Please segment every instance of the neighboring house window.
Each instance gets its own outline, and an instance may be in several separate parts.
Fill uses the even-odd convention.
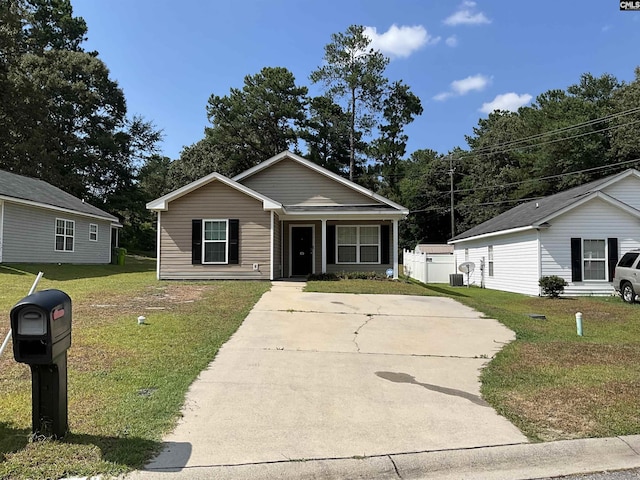
[[[97,242],[98,240],[98,225],[96,224],[89,224],[89,240],[92,241]]]
[[[583,239],[583,266],[584,280],[606,280],[606,243],[604,239]]]
[[[489,244],[488,249],[488,274],[490,277],[494,276],[494,257],[493,246]]]
[[[203,220],[203,263],[210,264],[223,264],[227,263],[228,244],[228,220]]]
[[[375,264],[380,263],[380,226],[337,226],[337,263],[368,263]]]
[[[55,246],[55,251],[60,251],[73,252],[74,248],[74,240],[75,222],[70,220],[56,219]]]
[[[465,262],[468,262],[469,260],[469,249],[467,248],[465,248],[464,252],[465,258]]]

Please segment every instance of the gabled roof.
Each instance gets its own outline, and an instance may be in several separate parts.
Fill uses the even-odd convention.
[[[524,203],[517,206],[493,218],[454,237],[448,242],[453,243],[475,237],[497,235],[539,227],[553,218],[581,205],[587,201],[598,198],[625,210],[634,215],[640,216],[640,211],[605,194],[602,190],[607,187],[629,176],[634,176],[640,179],[640,172],[634,169],[630,169],[623,172],[588,183],[544,198]]]
[[[281,204],[221,174],[215,172],[208,175],[186,185],[164,196],[150,202],[146,204],[147,209],[155,211],[164,211],[168,210],[168,203],[181,197],[211,182],[218,181],[257,200],[262,201],[264,210],[277,210],[282,208]]]
[[[400,211],[406,215],[409,213],[408,209],[355,183],[340,176],[320,166],[289,151],[285,151],[233,177],[234,181],[240,182],[253,175],[268,168],[285,159],[290,159],[351,189],[374,200],[378,203],[386,205]]]
[[[0,170],[0,199],[33,206],[78,214],[107,220],[115,223],[119,222],[118,218],[98,208],[93,206],[74,196],[42,180],[31,178]]]

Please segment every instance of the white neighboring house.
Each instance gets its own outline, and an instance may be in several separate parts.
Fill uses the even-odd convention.
[[[82,264],[105,264],[111,261],[112,247],[117,246],[118,230],[122,226],[116,217],[42,180],[31,178],[0,170],[0,263],[59,263]]]
[[[475,269],[468,282],[488,288],[531,295],[540,295],[539,279],[544,276],[558,275],[568,282],[564,295],[607,295],[613,293],[612,278],[617,260],[629,250],[640,247],[640,172],[634,169],[629,170],[541,199],[522,204],[454,237],[448,242],[453,245],[456,265],[466,261],[474,262]]]

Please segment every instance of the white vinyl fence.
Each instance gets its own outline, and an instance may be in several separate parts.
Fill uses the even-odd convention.
[[[403,259],[404,274],[423,283],[449,283],[449,274],[456,273],[454,255],[450,254],[428,254],[413,252],[408,250],[404,250]]]

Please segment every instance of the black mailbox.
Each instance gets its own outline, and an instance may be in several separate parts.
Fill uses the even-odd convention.
[[[33,365],[45,365],[54,363],[55,359],[67,350],[71,344],[71,326],[72,320],[71,299],[67,294],[59,290],[51,289],[37,292],[22,299],[12,308],[10,315],[13,340],[14,357],[16,361]]]

